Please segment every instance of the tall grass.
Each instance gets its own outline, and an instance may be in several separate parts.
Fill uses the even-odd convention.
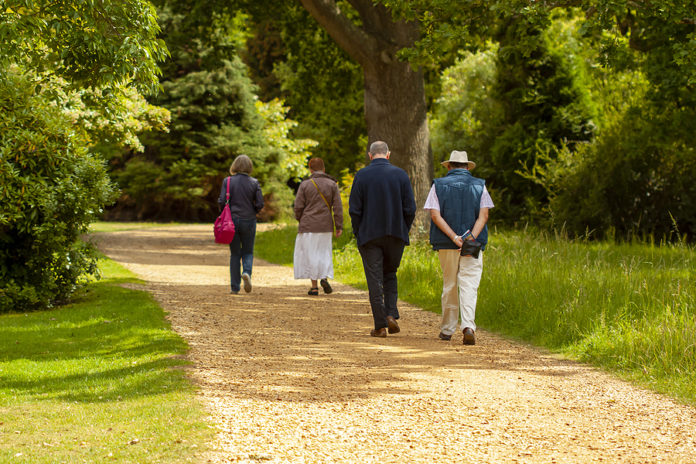
[[[652,243],[624,243],[571,241],[563,237],[528,231],[492,232],[489,246],[484,254],[484,268],[477,310],[477,324],[484,328],[545,347],[614,371],[623,376],[691,403],[696,403],[696,293],[695,284],[696,249],[683,244],[657,246]],[[428,310],[440,312],[441,273],[436,253],[424,242],[417,242],[406,248],[398,276],[400,298]],[[334,262],[336,279],[365,289],[361,260],[354,243],[348,237],[335,245]],[[275,263],[291,264],[296,228],[288,227],[259,235],[256,252]]]

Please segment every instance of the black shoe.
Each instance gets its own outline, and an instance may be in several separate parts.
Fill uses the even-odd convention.
[[[466,327],[463,331],[463,344],[466,345],[475,345],[475,333],[473,329]]]
[[[400,332],[400,328],[397,322],[393,316],[387,316],[386,319],[388,326],[388,332],[391,334],[399,333]]]
[[[327,279],[321,279],[320,282],[320,284],[324,291],[324,293],[328,294],[332,293],[332,288],[329,283]]]
[[[442,332],[440,332],[438,336],[439,339],[447,341],[451,340],[451,335],[447,335]]]
[[[308,295],[317,296],[319,292],[317,287],[313,287],[308,291]]]

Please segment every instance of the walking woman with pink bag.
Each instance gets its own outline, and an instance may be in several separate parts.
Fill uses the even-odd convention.
[[[258,180],[250,176],[253,166],[250,158],[245,155],[240,155],[235,158],[230,168],[231,176],[223,180],[221,191],[218,201],[221,210],[228,202],[235,229],[234,237],[229,245],[230,249],[230,262],[231,294],[238,294],[243,280],[245,293],[251,292],[252,288],[251,281],[253,262],[253,253],[256,229],[256,215],[264,206],[263,195]],[[229,200],[226,198],[229,186]]]
[[[332,245],[332,235],[338,237],[342,234],[343,222],[342,205],[337,181],[325,173],[325,166],[322,158],[313,158],[308,162],[311,176],[300,184],[294,206],[295,216],[299,223],[294,252],[294,279],[310,279],[311,285],[308,295],[318,295],[318,280],[324,292],[328,294],[333,291],[327,279],[333,278]]]

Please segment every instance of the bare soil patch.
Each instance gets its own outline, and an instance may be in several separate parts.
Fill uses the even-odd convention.
[[[190,343],[191,373],[218,433],[213,452],[202,458],[202,462],[227,463],[635,463],[696,463],[696,409],[635,387],[585,365],[561,359],[546,352],[478,330],[476,346],[461,346],[461,334],[448,343],[438,340],[439,316],[400,302],[402,332],[382,340],[369,337],[372,321],[366,292],[335,283],[332,295],[307,296],[308,281],[294,281],[291,269],[255,260],[252,293],[229,294],[229,249],[213,243],[211,226],[181,226],[100,234],[96,237],[101,250],[139,275],[167,312],[174,329]]]

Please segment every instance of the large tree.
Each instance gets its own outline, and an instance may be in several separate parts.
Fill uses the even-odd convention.
[[[421,36],[420,24],[417,20],[395,19],[391,10],[383,5],[377,5],[371,0],[348,0],[353,9],[343,11],[335,0],[300,0],[303,5],[336,42],[344,50],[362,67],[364,78],[364,105],[367,128],[368,142],[383,140],[387,142],[392,153],[392,163],[406,170],[410,177],[418,203],[423,204],[429,188],[432,174],[432,161],[427,120],[427,109],[423,71],[398,57],[399,51],[414,46]]]

